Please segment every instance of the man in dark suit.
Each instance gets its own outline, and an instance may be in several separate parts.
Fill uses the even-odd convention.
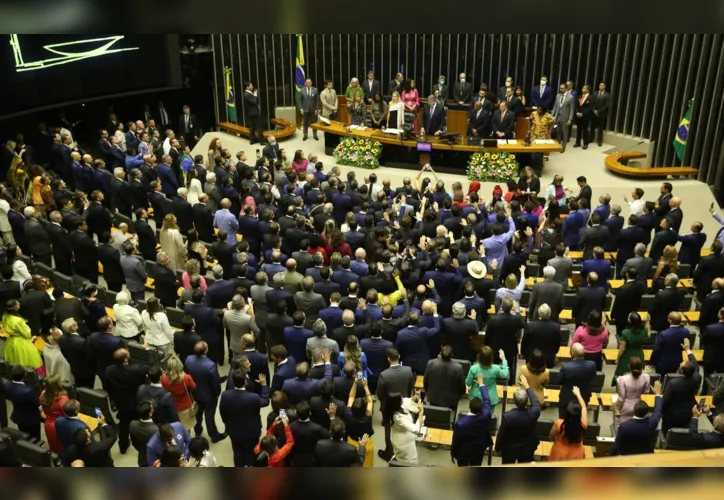
[[[660,195],[655,204],[655,211],[658,218],[661,219],[665,217],[670,210],[670,206],[669,204],[672,197],[672,184],[668,182],[663,182],[660,188]]]
[[[195,114],[191,114],[190,106],[186,104],[183,107],[183,112],[178,121],[178,131],[183,137],[186,144],[190,147],[192,150],[203,133],[199,125]]]
[[[705,386],[708,386],[707,378],[714,373],[724,373],[724,307],[721,307],[718,312],[718,321],[707,325],[700,322],[700,330],[702,334],[700,342],[701,347],[704,351],[703,360]],[[724,292],[718,290],[709,295],[716,295],[723,296]]]
[[[22,213],[22,204],[17,200],[12,199],[10,203],[11,209],[8,213],[8,220],[11,226],[13,238],[17,245],[25,255],[31,255],[30,249],[28,243],[27,237],[25,233],[25,217]]]
[[[51,241],[44,224],[38,220],[35,208],[29,206],[24,209],[25,218],[24,227],[24,233],[27,239],[29,248],[33,259],[48,266],[52,266],[52,250]]]
[[[720,278],[715,278],[712,283],[712,291],[704,299],[702,303],[699,324],[700,331],[704,332],[709,325],[716,324],[719,320],[719,315],[720,311],[724,305],[724,279]]]
[[[701,260],[701,251],[706,241],[707,235],[702,233],[703,225],[701,222],[697,221],[691,224],[692,233],[688,235],[677,235],[677,241],[682,242],[679,251],[679,262],[682,264],[689,264],[694,270]]]
[[[626,270],[632,268],[636,270],[636,280],[643,283],[646,283],[648,278],[652,276],[654,263],[650,257],[646,257],[646,245],[638,242],[634,248],[634,256],[625,261],[622,267],[622,274],[626,274]]]
[[[109,289],[116,292],[123,291],[123,285],[125,282],[125,277],[121,263],[121,256],[119,250],[111,244],[111,234],[105,231],[99,238],[99,244],[97,250],[98,258],[103,267],[103,276]]]
[[[547,266],[543,269],[544,281],[536,283],[533,287],[529,303],[530,319],[535,320],[538,316],[538,309],[541,305],[546,304],[550,307],[550,319],[557,322],[563,306],[563,296],[564,290],[561,284],[554,281],[556,271],[555,267]]]
[[[134,211],[143,208],[148,210],[149,205],[147,188],[143,183],[143,175],[140,169],[133,169],[130,174],[129,179],[129,188],[131,204]]]
[[[462,367],[458,362],[452,360],[453,356],[453,351],[452,347],[448,345],[444,345],[441,350],[439,357],[429,361],[424,374],[424,387],[426,394],[426,398],[431,405],[451,408],[456,413],[460,398],[466,393],[465,378]]]
[[[223,268],[216,264],[212,269],[212,273],[215,281],[207,288],[205,299],[205,303],[206,305],[215,309],[225,309],[227,305],[233,298],[236,285],[233,281],[224,279],[223,272]]]
[[[362,351],[366,355],[369,374],[368,375],[368,381],[370,385],[370,389],[375,393],[377,389],[377,382],[380,374],[390,366],[387,357],[387,351],[393,348],[394,344],[388,340],[382,339],[382,330],[379,324],[372,324],[369,330],[370,337],[362,339],[360,342]]]
[[[158,425],[169,423],[178,422],[180,419],[174,403],[174,398],[168,391],[161,386],[161,379],[162,371],[160,365],[150,366],[147,373],[149,384],[144,384],[139,387],[137,394],[137,402],[152,401],[154,408],[154,422]]]
[[[491,414],[490,399],[486,386],[481,385],[481,398],[475,398],[470,401],[470,414],[460,416],[454,426],[451,448],[451,458],[459,467],[470,466],[481,466],[487,448],[493,445],[489,430]],[[482,373],[478,378],[478,382],[482,383]]]
[[[358,380],[356,366],[354,362],[349,360],[345,362],[341,372],[333,378],[334,390],[334,395],[343,401],[348,401],[351,393],[355,384],[358,384],[359,392],[363,392],[362,382]]]
[[[375,79],[375,75],[374,71],[368,71],[367,75],[367,79],[363,81],[365,83],[361,84],[363,90],[366,104],[371,104],[373,100],[375,95],[382,92],[381,89],[379,80]]]
[[[470,104],[472,99],[472,84],[466,81],[466,73],[460,73],[458,81],[454,85],[453,90],[452,99],[460,105],[466,104]]]
[[[114,171],[114,175],[110,182],[111,194],[111,198],[113,209],[131,219],[133,201],[133,197],[130,184],[125,179],[126,173],[124,169],[119,168]]]
[[[643,231],[643,237],[641,241],[643,244],[648,245],[651,241],[651,233],[654,228],[658,227],[659,221],[655,209],[655,204],[649,201],[644,203],[643,214],[637,218],[637,224]]]
[[[605,311],[605,301],[607,293],[606,289],[602,287],[596,286],[598,282],[598,275],[594,272],[590,272],[587,277],[587,286],[580,288],[577,297],[572,313],[573,318],[578,326],[587,321],[589,313],[594,310]]]
[[[70,243],[68,231],[61,225],[63,219],[61,213],[57,211],[52,211],[49,216],[50,222],[45,228],[50,239],[53,251],[53,258],[56,271],[71,277],[73,273],[72,262],[72,249]]]
[[[471,347],[471,340],[477,336],[480,329],[476,321],[477,316],[477,312],[473,311],[470,316],[467,315],[465,305],[461,302],[456,302],[452,308],[452,317],[443,319],[442,326],[444,337],[443,344],[451,347],[452,352],[456,359],[464,359],[472,362],[475,358],[475,353]],[[397,321],[393,319],[390,321]]]
[[[88,226],[84,219],[80,224],[78,228],[69,235],[70,244],[74,255],[75,267],[76,273],[94,283],[98,283],[98,254],[96,245],[92,238],[88,233]]]
[[[623,228],[624,220],[620,214],[621,210],[621,206],[617,204],[612,204],[610,207],[610,216],[603,221],[601,224],[609,229],[609,239],[604,243],[604,251],[616,251],[618,248],[618,238]]]
[[[63,456],[67,451],[72,444],[73,436],[78,429],[88,429],[88,425],[78,417],[80,407],[80,403],[74,399],[70,399],[63,404],[63,412],[64,416],[57,418],[55,424],[57,436],[62,448]]]
[[[514,95],[514,88],[510,87],[506,88],[506,92],[503,97],[503,101],[506,102],[508,110],[517,118],[523,112],[524,108],[522,102],[519,98]]]
[[[400,353],[395,349],[389,349],[387,352],[387,359],[390,366],[379,374],[377,388],[377,398],[380,403],[380,408],[383,415],[385,414],[385,408],[390,394],[399,394],[404,398],[409,398],[413,393],[415,386],[415,376],[411,368],[400,364]],[[378,456],[384,460],[389,461],[393,454],[393,449],[390,437],[390,427],[385,424],[385,449],[378,450]]]
[[[129,428],[131,444],[138,452],[138,467],[148,467],[147,457],[146,453],[147,445],[150,440],[158,431],[158,427],[153,419],[154,413],[154,407],[152,401],[141,401],[137,407],[137,412],[139,419],[132,421]]]
[[[272,379],[271,391],[273,392],[282,390],[283,385],[286,380],[294,378],[296,375],[296,361],[287,355],[287,349],[282,345],[272,346],[270,350],[270,357],[276,367]]]
[[[580,246],[583,250],[583,260],[591,259],[593,256],[593,250],[595,247],[599,247],[603,248],[610,238],[610,235],[608,227],[601,225],[601,218],[599,214],[593,214],[591,217],[591,226],[585,229],[580,240]]]
[[[41,421],[40,413],[38,407],[38,397],[31,387],[27,385],[23,382],[26,372],[24,367],[20,365],[14,365],[11,371],[11,380],[6,380],[3,384],[2,389],[3,397],[12,403],[13,409],[9,419],[17,426],[20,431],[25,432],[35,439],[40,441],[41,435],[40,429]]]
[[[311,413],[310,404],[306,401],[302,401],[297,406],[297,420],[290,423],[289,427],[294,437],[294,446],[291,461],[292,467],[312,467],[316,465],[314,454],[318,441],[322,440],[326,440],[330,438],[330,434],[328,430],[310,419]]]
[[[78,324],[76,320],[72,318],[67,318],[62,323],[63,336],[61,337],[60,344],[61,352],[69,364],[77,387],[82,387],[93,388],[95,380],[94,362],[91,357],[89,341],[78,334]]]
[[[643,240],[643,229],[637,225],[638,216],[634,215],[630,215],[628,221],[628,226],[619,232],[617,244],[618,250],[616,260],[616,275],[619,280],[624,276],[623,271],[624,263],[635,256],[634,251],[636,244]]]
[[[722,255],[722,242],[716,239],[711,246],[711,254],[702,258],[699,264],[696,268],[693,275],[693,282],[696,288],[697,294],[697,299],[702,302],[712,289],[713,279],[724,276],[724,255]]]
[[[551,315],[551,310],[550,306],[546,304],[542,304],[537,310],[538,320],[531,321],[526,324],[520,351],[525,359],[529,359],[534,350],[540,350],[546,360],[546,365],[551,367],[555,365],[555,359],[561,343],[560,332],[560,324],[550,319]]]
[[[720,413],[713,417],[708,406],[700,409],[697,405],[692,408],[692,416],[689,422],[689,434],[690,438],[695,444],[698,449],[703,449],[724,448],[724,413]],[[715,429],[707,433],[700,433],[698,430],[698,419],[701,414],[706,414]]]
[[[430,95],[423,110],[423,126],[427,134],[432,135],[438,135],[438,132],[442,132],[445,120],[444,99],[442,102],[438,102],[434,95]]]
[[[221,382],[216,362],[208,357],[209,348],[207,343],[203,341],[197,343],[194,348],[194,354],[188,357],[185,364],[185,371],[192,377],[196,384],[196,388],[193,392],[194,399],[198,405],[194,430],[197,437],[203,433],[203,419],[206,418],[207,432],[213,443],[223,440],[230,431],[230,426],[224,415],[224,407],[220,409],[228,433],[220,433],[217,428],[215,420],[216,409],[221,391]],[[242,388],[246,386],[245,381],[239,384],[235,383],[235,387]],[[265,377],[260,376],[259,380],[262,385],[266,385]]]
[[[162,227],[163,220],[167,214],[172,213],[173,207],[171,199],[167,198],[162,191],[162,185],[160,180],[150,182],[150,184],[152,191],[148,197],[150,205],[154,212],[154,220],[158,228]]]
[[[139,417],[136,412],[137,406],[137,397],[140,387],[146,383],[148,366],[141,364],[130,364],[130,355],[128,349],[120,348],[113,353],[113,364],[107,367],[103,378],[104,386],[117,408],[119,449],[124,454],[130,445],[129,435],[130,423]],[[112,336],[112,334],[102,334]]]
[[[665,288],[661,290],[655,295],[652,307],[650,313],[650,325],[652,330],[661,332],[669,327],[668,317],[671,312],[680,310],[685,297],[685,293],[683,289],[677,288],[679,280],[677,276],[673,273],[668,275],[664,278]]]
[[[698,364],[691,350],[688,336],[683,338],[681,334],[666,335],[667,332],[660,332],[656,343],[664,335],[673,347],[675,342],[681,346],[677,352],[672,349],[667,355],[669,368],[660,366],[665,356],[657,356],[656,346],[652,355],[652,363],[656,365],[657,371],[662,375],[668,373],[676,373],[683,376],[670,378],[666,383],[663,405],[661,430],[665,436],[670,428],[685,428],[690,419],[692,408],[697,402],[695,396],[701,384],[701,377]],[[687,353],[688,361],[681,362],[681,347]],[[679,330],[675,327],[669,330]]]
[[[499,103],[499,109],[493,113],[492,124],[493,137],[497,139],[514,139],[515,135],[515,116],[513,112],[507,109],[507,104],[505,100]]]
[[[138,248],[144,260],[148,260],[155,261],[157,256],[156,247],[157,242],[154,230],[148,223],[148,215],[145,209],[141,208],[136,211],[136,219],[133,224],[134,232],[138,237]]]
[[[649,254],[650,257],[656,264],[662,256],[665,248],[669,245],[676,245],[678,234],[671,226],[669,219],[665,218],[661,220],[659,225],[660,229],[655,235],[651,244],[651,248]]]
[[[192,303],[184,305],[184,312],[194,318],[197,331],[208,345],[208,354],[209,358],[220,365],[224,363],[223,329],[222,322],[220,315],[221,311],[212,308],[204,304],[204,295],[202,289],[197,289],[192,292]]]
[[[560,371],[560,379],[561,387],[559,397],[559,417],[562,418],[567,414],[566,408],[570,402],[575,401],[575,396],[572,389],[577,386],[580,390],[581,396],[584,402],[588,403],[591,395],[591,384],[596,374],[596,365],[594,361],[584,359],[584,349],[581,343],[576,343],[571,346],[571,353],[572,361],[564,363]]]
[[[257,90],[254,87],[253,82],[247,82],[243,96],[244,109],[247,121],[250,131],[250,144],[255,144],[256,142],[265,143],[261,127],[260,114],[260,103]]]
[[[492,349],[495,354],[495,362],[499,363],[502,361],[498,352],[502,350],[506,358],[512,361],[509,369],[509,382],[511,386],[517,382],[515,360],[517,359],[518,351],[518,342],[522,335],[522,331],[525,327],[525,323],[518,313],[512,313],[514,304],[512,299],[507,297],[502,300],[502,313],[490,317],[485,332],[485,343]]]
[[[576,108],[576,124],[577,130],[576,141],[573,147],[580,147],[583,140],[583,149],[587,149],[588,145],[591,141],[591,133],[590,129],[593,116],[594,104],[594,100],[590,94],[590,86],[584,85],[582,89],[581,97],[576,98],[575,102]]]
[[[180,285],[178,281],[174,270],[169,267],[170,259],[168,255],[164,252],[158,252],[156,259],[156,263],[152,269],[149,277],[154,278],[154,294],[165,307],[176,307],[177,291]]]
[[[521,385],[525,388],[516,390],[513,397],[515,408],[502,414],[500,426],[495,444],[495,449],[501,456],[504,464],[521,463],[532,463],[535,451],[540,442],[535,432],[536,423],[540,416],[540,404],[534,391],[530,389],[526,377],[521,374]],[[530,406],[527,405],[530,400]]]
[[[187,200],[187,188],[178,188],[177,195],[172,201],[172,210],[177,219],[179,229],[182,235],[186,235],[190,229],[194,228],[192,205]]]
[[[309,378],[309,364],[303,361],[297,365],[295,371],[296,377],[283,381],[282,390],[287,396],[290,403],[295,405],[303,400],[308,400],[313,396],[317,395],[319,386],[325,379],[332,380],[332,370],[329,361],[331,353],[326,350],[322,353],[325,364],[325,368],[324,379],[315,379]]]
[[[270,380],[269,366],[268,368],[269,360],[266,354],[257,351],[257,345],[256,340],[253,334],[247,333],[242,336],[241,341],[242,350],[241,355],[247,358],[249,362],[248,375],[252,382],[251,386],[255,392],[260,393],[261,387],[257,382],[262,374],[266,380]]]
[[[592,124],[593,128],[596,132],[596,136],[595,138],[598,146],[602,146],[603,131],[605,126],[609,110],[610,98],[610,93],[606,91],[607,85],[606,81],[599,82],[599,91],[594,95]]]
[[[221,396],[219,407],[221,417],[231,441],[234,457],[234,467],[252,466],[255,458],[254,448],[259,441],[262,427],[260,409],[269,405],[269,388],[263,375],[258,380],[261,386],[261,394],[245,390],[247,372],[242,368],[237,370],[232,374],[235,388],[224,392]]]
[[[647,417],[650,408],[645,401],[638,401],[634,408],[634,417],[621,424],[618,428],[614,444],[610,452],[611,456],[624,455],[636,455],[650,453],[654,453],[654,447],[658,424],[661,419],[663,402],[661,384],[657,379],[653,388],[655,396],[655,405],[651,416]]]
[[[636,278],[636,269],[630,266],[626,271],[626,282],[617,290],[611,313],[611,317],[616,327],[617,334],[620,336],[628,324],[628,319],[630,314],[639,310],[641,303],[642,297],[646,290],[645,282],[638,281]]]
[[[491,131],[491,121],[490,114],[482,107],[482,103],[478,100],[470,112],[468,119],[468,126],[467,135],[476,137],[485,138],[490,137]]]
[[[440,328],[440,323],[437,311],[437,304],[433,303],[433,319],[434,325],[429,328],[419,326],[420,321],[420,317],[419,313],[414,312],[410,314],[407,328],[404,328],[398,332],[397,339],[395,345],[404,363],[413,369],[416,373],[423,374],[430,358],[430,352],[428,346],[428,339],[438,333]]]
[[[530,95],[531,97],[531,105],[534,109],[543,105],[547,111],[548,110],[552,109],[553,103],[553,88],[548,83],[548,79],[546,75],[542,75],[540,79],[540,84],[533,87]]]
[[[111,449],[118,439],[120,447],[120,442],[114,426],[108,426],[103,415],[99,418],[99,423],[100,441],[94,441],[88,428],[76,430],[73,436],[72,445],[68,447],[64,465],[68,466],[77,460],[82,460],[85,467],[114,467],[114,463],[111,455]]]
[[[319,395],[311,398],[309,403],[311,410],[311,420],[326,429],[330,427],[330,414],[329,409],[333,403],[335,408],[344,408],[347,402],[343,402],[334,395],[334,384],[332,380],[323,380],[319,387]]]
[[[219,230],[217,235],[218,239],[212,243],[212,253],[216,258],[219,264],[223,269],[223,276],[227,279],[231,279],[233,276],[234,255],[237,250],[235,246],[228,243],[227,240],[228,236],[226,230]],[[243,233],[246,240],[246,234]]]
[[[332,418],[330,426],[330,438],[318,440],[314,451],[315,465],[323,467],[358,467],[362,465],[366,452],[366,447],[369,441],[369,437],[365,434],[360,440],[358,449],[347,443],[345,439],[346,433],[346,428],[343,420],[336,418]]]
[[[592,257],[584,260],[580,273],[581,277],[584,280],[589,273],[594,272],[597,274],[598,278],[596,286],[600,286],[606,290],[608,289],[608,281],[612,273],[612,269],[610,261],[604,258],[605,254],[603,249],[600,245],[593,248]],[[581,286],[587,286],[585,280]]]
[[[98,237],[100,237],[102,233],[106,231],[110,232],[112,225],[112,216],[109,210],[102,204],[105,198],[104,194],[99,190],[94,190],[90,196],[90,204],[87,213],[86,219],[88,226],[89,233]]]
[[[433,87],[431,92],[434,96],[434,91],[437,90],[439,91],[439,96],[440,104],[444,105],[448,97],[448,86],[446,83],[446,79],[445,75],[440,75],[437,81]]]
[[[178,179],[176,174],[173,170],[171,166],[173,163],[173,158],[169,155],[165,155],[163,158],[163,162],[157,165],[156,169],[161,187],[162,192],[166,195],[167,199],[171,200],[177,196],[178,184]]]
[[[195,332],[195,322],[192,316],[184,316],[181,322],[182,330],[174,333],[174,351],[184,365],[188,357],[194,354],[195,345],[203,340],[201,336]]]
[[[213,223],[214,217],[206,203],[209,197],[205,194],[201,194],[199,197],[199,202],[192,206],[192,219],[200,240],[204,242],[212,243],[215,240],[213,228]]]

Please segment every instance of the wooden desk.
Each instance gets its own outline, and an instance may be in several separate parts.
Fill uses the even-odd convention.
[[[637,311],[641,318],[644,323],[648,321],[649,317],[649,315],[648,311]],[[613,321],[611,317],[611,313],[609,312],[605,312],[604,315],[606,320],[609,324],[613,324]]]
[[[606,364],[617,364],[618,349],[603,349],[603,358]],[[703,350],[692,350],[692,353],[697,361],[697,362],[701,363],[703,360]],[[644,362],[646,363],[650,362],[652,353],[652,349],[643,349],[644,357]],[[682,351],[682,360],[687,360],[688,358],[687,354]]]
[[[614,280],[609,280],[608,283],[612,291],[622,287],[626,280],[620,279],[616,279]],[[693,288],[693,280],[689,279],[685,279],[678,282],[677,288],[689,289]],[[651,289],[653,284],[653,280],[649,279],[647,282],[647,288]]]
[[[694,324],[699,323],[700,319],[700,311],[688,311],[690,312],[685,312],[682,314],[685,320],[684,322]]]
[[[423,142],[428,142],[432,144],[432,149],[438,151],[446,151],[475,152],[483,150],[488,151],[500,151],[512,153],[549,153],[562,151],[562,146],[557,142],[551,145],[537,145],[525,146],[522,140],[516,144],[510,144],[500,145],[496,148],[484,148],[476,144],[468,144],[467,136],[463,135],[459,143],[452,145],[433,136],[427,136]],[[346,124],[338,121],[331,121],[331,125],[325,125],[319,122],[311,125],[313,129],[334,135],[346,137],[355,137],[375,140],[383,144],[415,148],[418,140],[402,140],[396,135],[387,134],[377,129],[368,128],[363,131],[356,130],[348,131]]]
[[[558,351],[556,358],[560,360],[570,360],[571,358],[570,347],[568,346],[561,346]]]
[[[583,251],[570,251],[568,255],[572,260],[583,260]],[[617,255],[617,252],[605,252],[604,255],[604,259],[607,260],[615,260]]]
[[[273,130],[264,131],[263,136],[268,138],[271,134],[278,140],[288,138],[294,135],[296,129],[296,125],[282,119],[275,119],[271,119],[271,123],[280,128]],[[250,133],[250,128],[230,122],[219,122],[216,127],[220,130],[224,130],[234,135],[248,137]]]
[[[418,375],[416,378],[415,385],[415,389],[417,389],[422,390],[424,387],[424,376],[422,375]]]
[[[451,446],[452,444],[453,431],[449,430],[428,428],[427,433],[424,438],[422,442],[429,444],[433,444],[443,446]]]
[[[550,456],[552,449],[554,443],[549,441],[541,441],[536,449],[534,453],[534,457],[541,459],[546,459]],[[584,455],[586,460],[594,459],[594,447],[590,446],[584,446]],[[493,445],[494,447],[497,436],[493,436]]]
[[[525,285],[527,288],[531,288],[537,283],[542,282],[546,279],[543,277],[530,277],[525,279]],[[568,285],[569,289],[574,288],[572,279],[568,279]]]
[[[646,154],[636,151],[629,151],[608,155],[605,159],[605,165],[607,169],[618,175],[642,179],[663,178],[670,176],[679,177],[688,177],[697,178],[699,173],[698,169],[686,166],[676,167],[635,167],[622,164],[620,160],[627,160],[645,158]]]
[[[598,395],[600,399],[600,404],[602,409],[607,411],[613,409],[614,405],[614,398],[618,398],[617,393],[600,393]],[[644,401],[652,408],[655,404],[655,394],[641,394],[641,400]],[[709,406],[713,406],[713,396],[703,396],[706,400],[706,402]],[[697,396],[696,399],[697,403],[701,398],[701,396]]]

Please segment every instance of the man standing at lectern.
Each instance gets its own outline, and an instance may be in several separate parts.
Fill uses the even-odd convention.
[[[492,126],[495,138],[500,139],[514,139],[515,135],[515,125],[516,123],[514,114],[508,110],[506,101],[501,101],[499,104],[499,110],[496,110],[493,115]]]
[[[483,109],[481,101],[478,101],[474,104],[474,108],[470,111],[468,127],[468,136],[474,136],[482,138],[488,138],[490,135],[490,115]]]
[[[306,141],[308,137],[308,129],[311,124],[316,123],[319,107],[319,95],[317,89],[312,86],[312,80],[308,77],[305,81],[305,86],[301,92],[301,110],[303,117],[303,141]],[[319,140],[317,130],[313,128],[313,136],[315,140]]]
[[[602,146],[603,129],[606,123],[609,108],[610,98],[610,94],[606,91],[607,85],[605,81],[599,83],[599,90],[594,97],[593,124],[594,130],[596,130],[596,141],[598,146]]]
[[[423,125],[427,134],[436,135],[442,130],[445,115],[444,106],[442,103],[438,103],[433,93],[428,98],[427,103],[424,108],[424,116]]]
[[[572,96],[567,92],[567,88],[565,84],[561,84],[559,88],[559,93],[556,97],[553,109],[554,128],[555,128],[558,140],[561,144],[564,152],[569,138],[569,128],[572,123],[574,115],[574,104]]]
[[[245,90],[243,99],[245,112],[250,132],[250,144],[254,144],[257,142],[263,143],[264,141],[263,134],[261,130],[260,119],[260,108],[258,94],[252,82],[248,82]]]

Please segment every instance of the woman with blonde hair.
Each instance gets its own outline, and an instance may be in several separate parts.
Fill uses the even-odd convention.
[[[504,298],[509,298],[520,305],[521,298],[525,285],[525,265],[522,265],[520,269],[520,281],[515,274],[509,274],[505,279],[504,284],[505,286],[497,289],[495,296],[495,309],[498,313],[502,312],[502,303]]]
[[[653,276],[652,288],[655,292],[665,287],[665,277],[669,274],[676,274],[678,270],[678,252],[675,246],[671,245],[667,245],[664,249],[662,255],[657,264],[657,266]]]
[[[57,435],[55,424],[57,418],[64,417],[63,405],[69,401],[68,394],[62,386],[61,376],[56,373],[47,377],[45,381],[45,387],[40,396],[39,401],[45,416],[44,427],[49,447],[54,452],[59,454],[63,452],[63,447]]]
[[[196,384],[191,376],[184,372],[184,366],[177,356],[172,356],[167,360],[165,372],[161,378],[161,385],[174,397],[174,404],[179,416],[180,422],[190,433],[196,422],[196,416],[193,410],[193,405],[194,401],[191,394],[196,389]]]
[[[392,94],[387,113],[386,128],[397,129],[402,129],[402,125],[404,120],[404,104],[401,99],[399,92],[395,91]]]
[[[358,338],[354,335],[349,335],[346,339],[343,351],[338,354],[338,365],[342,371],[346,362],[350,361],[354,363],[357,372],[362,372],[366,379],[368,370],[366,354],[362,352]]]
[[[164,217],[159,239],[162,251],[168,254],[170,261],[170,267],[175,270],[184,268],[184,264],[186,259],[186,248],[179,230],[175,214],[168,214]]]
[[[195,259],[189,259],[185,264],[185,270],[182,275],[182,284],[184,288],[188,290],[191,289],[190,280],[192,277],[197,276],[200,278],[200,288],[205,294],[207,289],[207,284],[204,276],[201,276],[200,271],[200,262]]]

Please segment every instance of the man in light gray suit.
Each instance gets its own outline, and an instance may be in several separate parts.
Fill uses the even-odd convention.
[[[294,299],[297,309],[305,313],[306,319],[305,326],[310,329],[319,316],[319,311],[327,307],[323,296],[314,292],[314,279],[310,276],[306,276],[302,282],[302,291],[298,292],[294,294]]]
[[[313,359],[313,353],[314,349],[327,350],[331,353],[331,359],[337,359],[340,349],[338,343],[334,340],[327,337],[327,327],[323,320],[317,318],[311,328],[315,336],[307,339],[306,346],[306,352],[308,359]]]
[[[377,396],[380,406],[382,414],[385,415],[385,406],[390,394],[399,394],[404,398],[410,398],[415,388],[415,376],[411,368],[400,364],[400,354],[396,349],[392,348],[387,350],[387,357],[390,367],[381,372],[378,379],[377,390]],[[385,425],[385,449],[378,450],[378,456],[384,460],[388,461],[392,458],[393,452],[393,448],[390,437],[390,429],[389,425]]]
[[[642,243],[638,243],[634,249],[635,256],[627,260],[622,268],[622,272],[626,273],[627,268],[631,267],[636,269],[636,280],[642,282],[646,283],[649,278],[652,274],[652,270],[654,266],[654,262],[650,257],[646,257],[646,245]]]
[[[572,259],[566,255],[567,250],[563,243],[559,243],[555,248],[556,256],[548,260],[547,265],[555,269],[555,273],[553,281],[562,285],[564,292],[568,290],[568,281],[572,274]]]
[[[122,246],[123,254],[120,259],[120,263],[124,274],[126,286],[134,301],[145,299],[145,285],[147,277],[147,273],[143,259],[139,256],[135,254],[135,246],[132,240],[126,240]]]
[[[259,271],[255,277],[256,284],[250,288],[250,295],[253,301],[253,305],[255,313],[255,320],[258,327],[262,331],[266,331],[266,320],[270,311],[266,298],[266,292],[272,289],[272,288],[268,286],[268,278],[265,272]],[[257,345],[263,345],[258,338],[257,339]]]
[[[230,349],[235,356],[241,354],[244,349],[242,345],[242,336],[251,332],[254,336],[254,338],[258,338],[260,331],[256,324],[254,317],[244,310],[244,301],[241,295],[235,295],[231,300],[232,309],[225,312],[223,318],[223,325],[225,329],[229,331],[229,343]]]
[[[305,81],[305,87],[301,89],[301,111],[303,115],[303,141],[307,140],[309,125],[316,122],[319,110],[319,94],[316,88],[312,86],[312,80],[308,77]],[[315,140],[319,140],[318,137],[317,130],[313,129],[313,136]]]
[[[562,146],[564,153],[569,138],[570,126],[573,121],[575,106],[574,99],[571,94],[566,92],[567,88],[565,84],[561,84],[559,88],[559,93],[556,97],[552,113],[555,127],[558,139]]]
[[[208,197],[206,204],[213,215],[220,207],[220,203],[222,198],[219,188],[216,183],[216,175],[212,172],[207,172],[206,182],[204,186],[204,192]]]
[[[563,286],[554,280],[557,270],[549,264],[543,269],[544,281],[536,283],[533,287],[529,303],[530,319],[534,320],[538,319],[538,309],[540,305],[547,304],[551,310],[551,320],[558,321],[559,314],[562,308],[563,298]]]

